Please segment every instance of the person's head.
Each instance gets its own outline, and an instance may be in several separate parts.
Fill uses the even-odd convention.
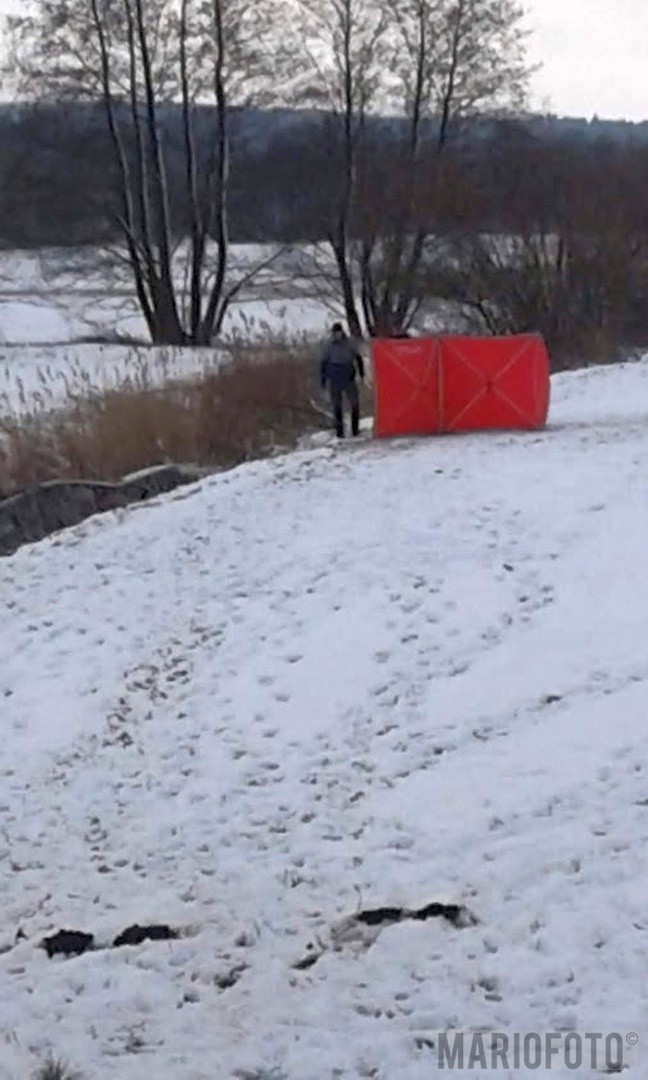
[[[332,325],[331,330],[331,337],[335,340],[342,340],[345,336],[344,328],[340,322],[337,322]]]

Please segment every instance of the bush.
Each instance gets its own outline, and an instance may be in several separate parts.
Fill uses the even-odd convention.
[[[302,434],[325,427],[326,420],[311,403],[311,363],[304,349],[274,346],[270,349],[238,350],[228,365],[217,371],[206,370],[189,378],[157,385],[145,363],[114,389],[91,391],[80,397],[70,394],[59,410],[0,418],[0,491],[8,494],[29,484],[50,479],[92,479],[117,480],[130,472],[171,461],[224,469],[279,449],[292,449]]]
[[[39,1066],[33,1075],[33,1080],[81,1080],[79,1073],[72,1071],[67,1065],[51,1056],[40,1066]]]

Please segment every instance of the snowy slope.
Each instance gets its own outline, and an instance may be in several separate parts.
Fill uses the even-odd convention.
[[[0,1078],[22,1080],[50,1048],[94,1080],[217,1080],[235,1076],[316,1080],[339,1077],[421,1080],[437,1073],[428,1041],[446,1027],[524,1030],[636,1031],[646,1037],[648,926],[648,575],[644,572],[648,535],[648,365],[638,364],[555,379],[551,425],[544,434],[490,435],[320,449],[242,468],[146,506],[99,518],[0,563],[0,815]],[[386,927],[373,941],[335,935],[341,921],[358,910],[394,904],[417,907],[435,900],[465,904],[479,924],[456,930],[441,918]],[[36,946],[43,936],[64,927],[92,932],[102,947],[129,923],[166,922],[182,931],[181,939],[49,960]],[[311,952],[322,956],[306,971],[293,967]]]

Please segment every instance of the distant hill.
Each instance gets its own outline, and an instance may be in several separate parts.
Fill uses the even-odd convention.
[[[101,104],[30,105],[0,104],[0,246],[25,248],[100,243],[116,235],[117,227],[110,208],[115,190],[115,163]],[[231,234],[236,241],[291,241],[321,239],[327,204],[336,197],[337,170],[332,149],[333,117],[325,112],[285,109],[233,109],[231,123],[234,165],[230,195]],[[648,123],[531,115],[515,119],[477,118],[462,124],[462,144],[476,161],[487,161],[493,148],[511,146],[513,155],[526,142],[559,141],[569,154],[590,151],[600,143],[641,148],[648,146]],[[159,111],[165,131],[170,193],[179,230],[186,215],[186,191],[181,108],[169,105]],[[395,144],[405,132],[405,120],[396,116],[374,116],[368,122],[369,133],[380,158],[382,145]],[[213,110],[203,106],[196,113],[197,145],[206,161],[213,134]],[[433,119],[426,122],[428,135],[433,139],[438,123]]]
[[[610,140],[617,142],[648,142],[648,121],[610,120],[597,118],[561,117],[549,114],[530,114],[510,120],[477,118],[464,122],[464,128],[479,137],[492,133],[494,127],[509,123],[538,137],[566,136],[587,142]],[[232,130],[234,138],[248,146],[261,149],[277,137],[317,127],[331,119],[330,114],[316,110],[283,108],[269,109],[232,109]],[[100,104],[79,103],[73,104],[39,106],[40,115],[53,117],[65,114],[67,133],[101,131],[104,127],[104,115]],[[8,126],[20,126],[28,116],[33,114],[35,107],[16,103],[0,103],[0,125],[4,130]],[[376,130],[397,133],[405,122],[397,116],[373,116],[368,124]],[[171,130],[177,125],[179,130],[182,121],[181,110],[175,106],[163,106],[161,113]],[[211,118],[211,107],[203,106],[197,112],[197,128],[206,130]],[[428,121],[429,127],[432,132],[436,125],[434,121]]]

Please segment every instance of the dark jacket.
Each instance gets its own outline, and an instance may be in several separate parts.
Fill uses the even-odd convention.
[[[355,343],[347,336],[339,338],[332,338],[327,344],[322,354],[320,369],[320,380],[323,388],[329,385],[332,390],[345,388],[354,382],[357,372],[361,379],[364,378],[364,362]]]

